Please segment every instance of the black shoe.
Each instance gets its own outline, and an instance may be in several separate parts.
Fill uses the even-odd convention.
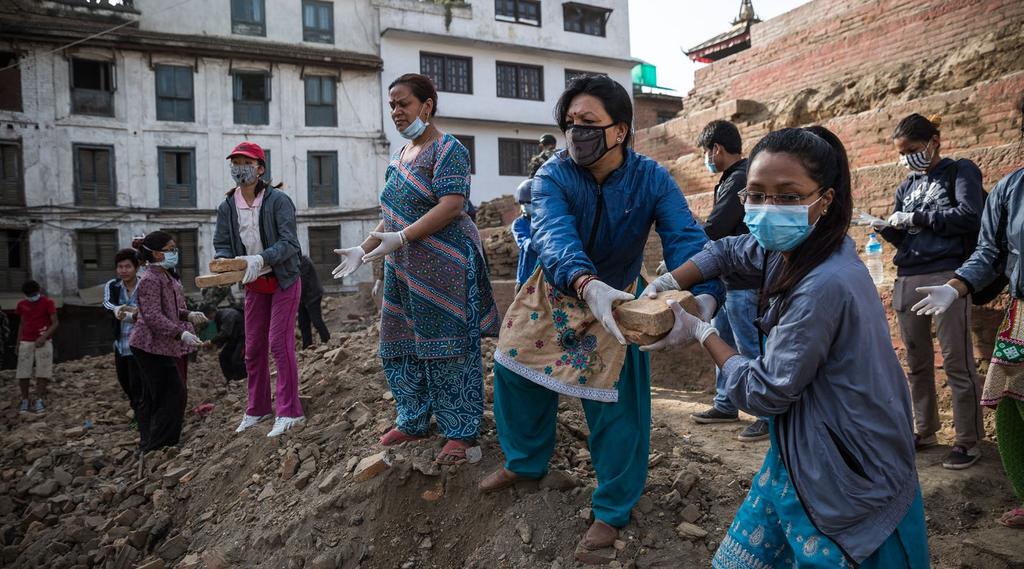
[[[969,449],[961,445],[956,445],[946,457],[943,461],[942,466],[947,469],[960,470],[968,468],[980,459],[981,453],[979,446],[977,445]]]
[[[735,422],[739,420],[738,413],[729,414],[712,407],[706,411],[691,414],[691,418],[698,424],[709,424]]]
[[[914,440],[915,450],[919,451],[928,448],[937,444],[937,439],[934,434],[924,437],[918,434],[914,434]]]
[[[740,442],[755,442],[767,439],[769,436],[769,426],[767,421],[759,419],[747,426],[741,434],[737,437]]]

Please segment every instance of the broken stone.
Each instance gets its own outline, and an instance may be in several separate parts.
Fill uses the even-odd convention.
[[[681,538],[688,540],[700,539],[706,537],[708,532],[692,523],[683,521],[676,527],[676,531]]]
[[[343,473],[339,469],[335,468],[322,480],[318,486],[318,490],[322,493],[326,493],[330,491],[341,477]]]
[[[280,469],[280,478],[285,481],[291,479],[297,472],[299,465],[299,457],[294,451],[289,450],[282,461]]]
[[[377,476],[386,471],[391,467],[392,459],[388,450],[369,456],[361,460],[356,467],[354,473],[354,477],[357,482],[365,481]]]
[[[54,479],[50,479],[29,489],[29,494],[40,497],[46,498],[55,494],[59,488],[58,484]]]
[[[261,502],[273,497],[277,494],[275,491],[272,484],[267,484],[263,489],[259,495],[257,500]]]
[[[441,480],[437,480],[432,488],[426,490],[421,494],[421,498],[429,502],[434,502],[440,499],[444,496],[444,487]]]
[[[173,561],[183,556],[187,551],[189,544],[189,540],[181,533],[176,536],[168,540],[157,550],[157,554],[163,559],[167,561]]]
[[[673,483],[672,488],[677,491],[682,496],[686,497],[689,493],[698,482],[698,477],[695,473],[688,472],[680,472],[676,477]]]
[[[616,552],[615,548],[607,548],[596,550],[591,550],[587,549],[581,545],[578,545],[575,551],[575,559],[581,563],[591,565],[606,565],[615,560]]]
[[[420,542],[419,547],[420,549],[424,549],[428,550],[432,548],[432,542],[431,537],[427,536]]]
[[[86,430],[83,426],[77,426],[75,427],[68,428],[63,431],[63,435],[67,438],[78,438],[85,434]]]
[[[667,305],[667,300],[675,300],[688,312],[693,315],[699,316],[700,312],[699,307],[694,296],[689,291],[667,291],[659,294],[657,298],[652,299],[644,296],[635,300],[622,303],[614,310],[614,316],[625,338],[631,343],[648,344],[664,336],[672,327],[675,321],[674,311]]]
[[[637,503],[637,508],[641,513],[645,514],[649,514],[653,510],[654,506],[654,502],[650,497],[645,494],[641,496]]]
[[[71,484],[73,480],[73,476],[61,468],[56,468],[53,472],[53,478],[60,486],[65,487]]]
[[[684,508],[681,513],[682,518],[687,522],[693,523],[699,519],[701,515],[700,508],[696,504],[692,503]]]
[[[138,520],[138,512],[132,509],[128,509],[123,512],[113,520],[113,525],[116,527],[130,527]]]
[[[529,525],[525,521],[521,520],[516,524],[515,528],[523,544],[530,544],[532,539],[532,531]]]

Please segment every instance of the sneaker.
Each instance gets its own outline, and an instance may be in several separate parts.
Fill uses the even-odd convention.
[[[742,442],[755,442],[767,439],[769,436],[769,426],[767,421],[759,419],[747,426],[737,438]]]
[[[301,416],[299,417],[277,417],[272,430],[268,433],[267,437],[275,437],[279,436],[288,430],[305,422],[305,416]]]
[[[705,411],[691,414],[691,418],[698,424],[705,424],[722,423],[735,422],[739,420],[738,413],[728,414],[713,407]]]
[[[969,449],[961,445],[955,445],[943,461],[942,466],[947,469],[960,470],[968,468],[980,459],[981,453],[979,446],[977,445]]]
[[[29,400],[25,399],[22,399],[19,406],[19,413],[28,413],[30,407]]]
[[[927,436],[923,437],[918,434],[914,434],[914,442],[915,450],[919,451],[937,444],[937,439],[934,434]]]
[[[254,426],[264,420],[268,419],[272,416],[269,414],[262,416],[253,416],[246,414],[240,423],[235,432],[240,433]]]
[[[37,414],[41,414],[45,412],[45,407],[42,399],[36,399],[33,410]]]

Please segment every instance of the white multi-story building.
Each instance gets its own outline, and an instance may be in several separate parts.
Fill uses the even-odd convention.
[[[97,286],[114,275],[113,253],[130,244],[133,235],[164,228],[175,233],[181,253],[181,273],[187,291],[211,258],[215,210],[232,184],[225,155],[240,141],[251,140],[268,149],[270,177],[282,183],[297,207],[299,240],[327,284],[338,257],[330,251],[341,243],[358,243],[377,221],[377,194],[389,150],[382,126],[378,16],[371,0],[10,0],[0,3],[0,157],[0,305],[12,309],[24,279],[35,278],[60,305],[94,304]],[[367,267],[340,285],[348,289],[371,278]],[[74,335],[70,330],[60,336],[87,342],[91,334]],[[104,320],[89,325],[108,328]]]
[[[553,116],[553,109],[569,78],[583,72],[607,74],[631,91],[631,68],[638,62],[630,58],[628,0],[587,0],[583,3],[558,0],[471,0],[450,8],[416,0],[372,0],[380,10],[381,56],[383,60],[382,95],[386,104],[388,84],[403,73],[418,72],[430,76],[438,87],[439,101],[436,122],[441,129],[459,137],[470,150],[473,163],[472,200],[477,203],[513,192],[525,175],[529,160],[538,150],[537,142],[541,134],[550,132],[562,140]],[[385,131],[394,153],[405,142],[390,122],[385,112]]]

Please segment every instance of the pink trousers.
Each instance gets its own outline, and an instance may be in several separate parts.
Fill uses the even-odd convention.
[[[277,417],[299,417],[303,416],[298,390],[298,372],[295,351],[295,331],[296,319],[301,293],[301,283],[297,279],[287,290],[278,289],[273,295],[245,291],[245,364],[248,376],[248,404],[246,415],[263,416],[271,413],[270,375],[268,350],[273,355],[277,370],[277,378],[275,398]]]

